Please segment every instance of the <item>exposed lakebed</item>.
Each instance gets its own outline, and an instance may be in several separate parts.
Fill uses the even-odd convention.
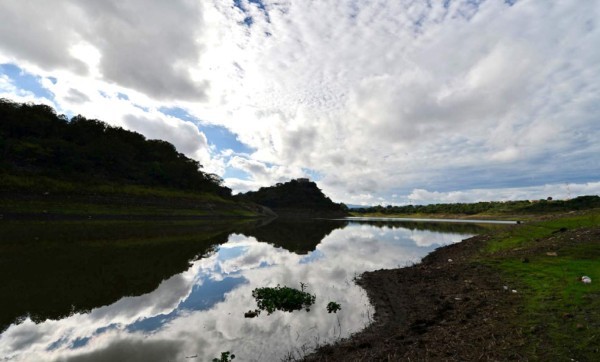
[[[3,235],[25,234],[29,241],[3,244],[2,283],[10,285],[2,294],[12,293],[1,320],[8,321],[0,338],[0,357],[16,360],[129,360],[162,361],[189,360],[208,361],[226,351],[234,352],[237,361],[279,360],[288,356],[300,357],[319,344],[330,342],[359,331],[371,322],[373,311],[364,291],[353,280],[365,271],[402,266],[417,262],[434,249],[485,231],[481,224],[406,222],[361,219],[353,220],[276,221],[265,225],[239,225],[208,228],[191,223],[116,223],[95,229],[88,224],[44,224],[42,236],[26,223],[12,223]],[[244,313],[257,307],[252,292],[255,288],[285,286],[301,289],[301,284],[316,299],[309,311],[262,313],[255,318],[244,318]],[[127,231],[127,236],[115,242],[101,236],[102,231],[107,232]],[[81,254],[64,255],[66,248],[59,246],[66,241]],[[337,313],[328,313],[327,304],[333,301],[342,307]],[[20,260],[35,251],[40,252],[39,259]],[[132,261],[130,266],[110,264],[123,264],[121,258]],[[20,309],[11,304],[25,305]],[[79,236],[77,230],[87,233]]]

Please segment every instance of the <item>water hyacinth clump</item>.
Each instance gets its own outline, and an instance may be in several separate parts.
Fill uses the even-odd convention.
[[[331,301],[331,302],[328,303],[326,308],[327,308],[328,313],[335,313],[340,310],[341,310],[341,306],[339,303]]]
[[[311,306],[315,303],[316,296],[308,293],[303,290],[292,288],[286,286],[282,287],[278,285],[273,288],[269,287],[257,288],[252,291],[252,295],[256,300],[259,309],[265,311],[270,314],[277,310],[291,312],[302,309],[309,311]]]

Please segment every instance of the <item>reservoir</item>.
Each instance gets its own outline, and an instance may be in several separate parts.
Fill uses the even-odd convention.
[[[373,321],[373,310],[363,289],[355,284],[355,280],[365,271],[403,267],[417,262],[436,248],[460,241],[500,225],[490,224],[399,221],[362,218],[337,220],[201,222],[197,221],[2,221],[0,231],[3,238],[0,251],[1,305],[0,358],[12,361],[210,361],[225,352],[236,354],[236,361],[275,361],[302,357],[319,345],[332,342],[361,330]],[[304,290],[316,297],[309,311],[262,313],[254,318],[245,318],[244,313],[258,308],[252,293],[255,288],[285,286]],[[329,302],[339,303],[341,310],[329,314],[326,307]]]

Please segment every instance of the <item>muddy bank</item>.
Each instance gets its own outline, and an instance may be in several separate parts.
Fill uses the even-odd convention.
[[[518,352],[525,341],[518,329],[511,327],[518,316],[519,294],[503,288],[505,284],[497,273],[485,265],[472,261],[488,236],[477,236],[459,243],[439,249],[425,258],[420,264],[401,269],[372,271],[363,274],[358,283],[365,288],[376,311],[374,323],[363,331],[334,345],[321,347],[313,354],[307,357],[307,361],[401,361],[430,360],[462,361],[522,359]]]

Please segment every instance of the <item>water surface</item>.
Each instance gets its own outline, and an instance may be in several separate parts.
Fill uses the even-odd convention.
[[[363,290],[353,282],[364,271],[399,267],[416,262],[437,247],[458,241],[485,230],[482,225],[435,223],[392,223],[385,220],[298,221],[277,221],[264,225],[199,225],[195,223],[117,223],[110,225],[67,223],[46,224],[40,229],[24,223],[3,224],[3,235],[13,235],[10,242],[2,242],[0,270],[4,286],[3,295],[11,294],[2,313],[5,331],[0,335],[0,357],[16,361],[89,361],[112,360],[135,361],[208,361],[226,351],[234,352],[237,361],[275,361],[289,356],[300,357],[319,344],[333,341],[360,330],[371,322],[373,311]],[[252,293],[253,288],[278,285],[300,288],[300,282],[308,284],[307,291],[316,295],[316,302],[310,311],[264,313],[253,319],[244,318],[244,312],[257,308]],[[328,314],[325,307],[329,301],[339,302],[343,309],[336,314]]]

